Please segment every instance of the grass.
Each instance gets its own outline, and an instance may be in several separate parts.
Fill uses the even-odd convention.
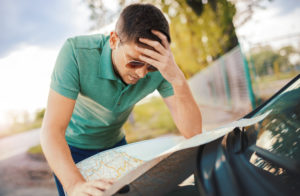
[[[40,119],[32,122],[24,123],[16,123],[12,125],[8,128],[6,130],[2,130],[0,133],[0,138],[6,137],[9,136],[20,133],[28,131],[39,128],[41,128],[42,124],[42,119]]]
[[[300,73],[295,71],[294,72],[286,73],[280,73],[271,75],[261,76],[255,81],[254,79],[252,82],[252,84],[255,95],[256,101],[256,105],[259,105],[268,99],[278,90],[282,87],[280,82],[277,85],[277,81],[279,82],[285,80],[290,80],[292,79]],[[273,91],[269,89],[274,89],[274,91]]]
[[[285,73],[283,73],[275,74],[258,77],[260,78],[256,81],[260,84],[258,85],[264,85],[278,80],[291,79],[298,75],[300,73],[296,71],[293,72]],[[255,83],[254,81],[251,83]]]
[[[136,142],[142,140],[154,138],[162,135],[169,134],[179,134],[179,133],[173,121],[170,113],[167,107],[163,101],[160,97],[153,97],[149,102],[142,104],[136,106],[133,111],[134,123],[127,121],[123,127],[125,131],[126,137],[128,143]],[[41,145],[37,145],[30,148],[27,152],[33,154],[42,153]]]
[[[28,153],[31,154],[41,154],[42,153],[42,149],[40,144],[37,145],[32,147],[27,150]]]
[[[157,137],[161,135],[172,133],[174,134],[178,134],[178,131],[173,121],[170,113],[167,107],[163,101],[160,97],[153,97],[149,102],[139,105],[135,107],[132,114],[134,119],[134,123],[130,123],[128,120],[123,127],[125,131],[126,137],[129,143],[138,141],[146,139],[149,139]]]
[[[179,133],[173,121],[170,113],[167,107],[163,101],[160,97],[153,97],[149,102],[135,106],[132,114],[134,119],[134,122],[127,121],[122,128],[126,131],[125,132],[128,143],[136,142],[142,140],[154,138],[166,134],[179,134]],[[10,128],[9,135],[22,132],[36,128],[41,127],[42,119],[28,124],[17,124]],[[258,83],[263,86],[274,81],[283,79],[287,79],[295,77],[298,73],[293,73],[285,74],[276,75],[261,77]],[[38,145],[33,147],[28,150],[29,153],[42,153],[41,145]],[[1,132],[0,138],[5,136],[5,132],[3,135]],[[261,102],[260,98],[257,102]]]

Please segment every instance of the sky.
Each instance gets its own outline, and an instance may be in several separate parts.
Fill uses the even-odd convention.
[[[0,44],[0,125],[6,123],[10,120],[10,115],[16,113],[26,110],[33,114],[38,109],[45,108],[50,84],[50,76],[55,63],[56,57],[64,41],[69,37],[81,34],[87,34],[91,24],[89,17],[89,11],[86,5],[80,0],[66,0],[62,1],[58,0],[45,1],[39,0],[0,0],[0,25],[1,29]]]
[[[64,41],[69,37],[79,35],[96,33],[88,31],[92,24],[89,18],[89,10],[83,0],[53,0],[49,1],[35,0],[0,0],[0,26],[1,30],[0,45],[0,125],[9,122],[9,113],[11,114],[26,110],[32,113],[38,109],[45,108],[46,106],[50,82],[50,76],[55,63],[56,57]],[[242,44],[246,47],[252,44],[292,33],[300,33],[300,26],[298,20],[300,17],[300,0],[275,0],[270,3],[266,3],[267,9],[263,10],[257,9],[252,19],[236,31]],[[107,0],[108,6],[113,9],[114,4]],[[271,44],[278,45],[278,41]],[[111,25],[109,29],[114,28]]]
[[[296,47],[300,47],[300,24],[299,20],[300,16],[300,0],[272,0],[271,2],[264,0],[262,5],[265,6],[265,9],[256,8],[254,13],[251,19],[244,25],[240,28],[236,29],[236,32],[240,42],[245,48],[254,47],[258,43],[269,44],[276,48],[280,48],[282,45],[291,44]],[[295,34],[298,34],[298,36],[290,37]],[[240,8],[241,11],[244,8]]]

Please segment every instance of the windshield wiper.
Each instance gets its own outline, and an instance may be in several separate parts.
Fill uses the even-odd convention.
[[[233,142],[233,152],[235,153],[239,153],[244,152],[248,144],[248,140],[246,135],[245,132],[245,127],[236,127],[235,129],[234,127],[233,133],[235,137],[234,141]]]

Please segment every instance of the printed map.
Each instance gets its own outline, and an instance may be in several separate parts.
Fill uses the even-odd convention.
[[[214,130],[206,131],[191,138],[185,139],[181,136],[173,135],[129,144],[105,151],[99,153],[76,164],[82,174],[86,180],[105,179],[115,179],[113,185],[105,191],[103,195],[121,195],[117,192],[125,186],[128,186],[127,192],[122,194],[123,196],[128,195],[132,196],[147,195],[162,195],[166,193],[176,186],[185,179],[191,175],[195,167],[197,152],[199,146],[215,140],[225,135],[230,132],[236,127],[247,127],[262,120],[272,111],[269,111],[261,115],[248,119],[242,119],[226,125]]]
[[[128,155],[126,152],[121,152],[114,150],[110,151],[108,151],[101,153],[100,153],[90,158],[88,162],[81,162],[77,164],[77,166],[84,177],[85,179],[89,180],[93,180],[102,178],[103,179],[117,179],[121,177],[121,176],[144,162],[144,161],[133,157]]]

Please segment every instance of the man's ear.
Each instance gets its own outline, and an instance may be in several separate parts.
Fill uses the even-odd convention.
[[[110,33],[110,37],[109,41],[111,49],[116,49],[119,41],[118,36],[115,31],[113,31]]]

